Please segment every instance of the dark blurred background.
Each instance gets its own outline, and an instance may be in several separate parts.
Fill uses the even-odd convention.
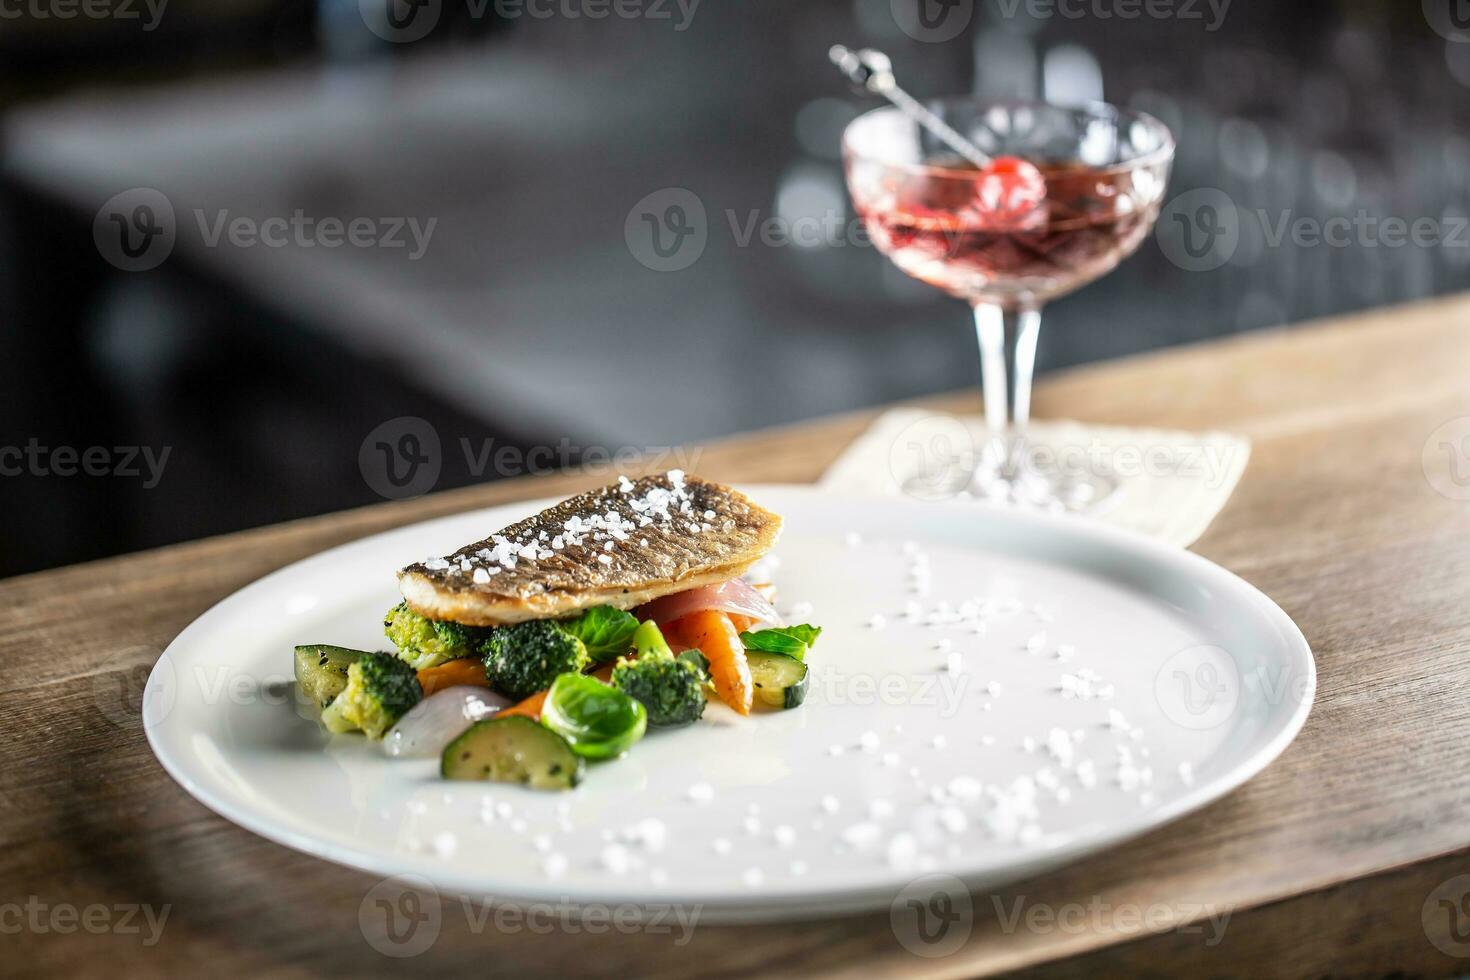
[[[824,56],[833,41],[886,49],[911,92],[1108,100],[1152,111],[1175,129],[1180,149],[1167,199],[1199,187],[1222,191],[1240,210],[1228,259],[1176,262],[1154,237],[1119,272],[1048,308],[1040,358],[1045,369],[1462,289],[1470,275],[1470,235],[1454,230],[1470,210],[1470,3],[1400,0],[702,0],[243,0],[187,5],[181,0],[0,0],[0,506],[0,575],[22,572],[418,492],[369,475],[377,442],[429,452],[416,416],[439,438],[437,488],[496,478],[608,451],[696,440],[974,383],[978,370],[964,306],[908,279],[851,236],[837,143],[844,123],[873,103],[847,90]],[[1390,248],[1359,230],[1342,246],[1273,238],[1278,222],[1358,215],[1434,220],[1444,241]],[[638,240],[640,214],[694,197],[689,251],[662,257]],[[270,244],[249,236],[277,219]],[[358,241],[338,241],[357,219]]]

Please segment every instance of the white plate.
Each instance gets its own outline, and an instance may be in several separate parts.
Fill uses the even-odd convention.
[[[418,875],[444,891],[518,903],[686,905],[727,921],[880,909],[925,872],[946,872],[977,889],[1024,877],[1143,833],[1219,798],[1264,768],[1295,736],[1310,709],[1316,672],[1305,638],[1279,608],[1248,584],[1198,556],[1083,522],[958,505],[841,497],[804,488],[766,487],[750,492],[787,518],[774,575],[782,611],[826,628],[811,657],[811,692],[801,709],[742,718],[715,704],[695,727],[649,735],[621,760],[592,766],[584,784],[569,794],[541,794],[509,785],[441,782],[435,760],[390,760],[359,736],[329,737],[296,709],[289,692],[293,644],[315,642],[382,649],[381,614],[396,601],[394,569],[454,549],[543,506],[529,503],[454,516],[360,540],[282,569],[221,602],[179,634],[149,678],[143,712],[150,745],[169,773],[203,804],[247,829],[303,852],[377,874]],[[690,798],[696,783],[713,791],[708,803]]]

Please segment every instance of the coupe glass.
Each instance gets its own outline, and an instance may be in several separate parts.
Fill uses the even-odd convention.
[[[979,346],[987,441],[951,491],[1051,509],[1084,510],[1099,506],[1117,487],[1116,479],[1094,459],[1083,469],[1041,464],[1039,454],[1028,453],[1025,439],[1042,305],[1104,275],[1139,247],[1157,219],[1174,153],[1174,140],[1166,127],[1153,117],[1100,103],[1068,108],[1041,103],[989,103],[966,98],[945,98],[928,103],[930,109],[996,161],[986,172],[977,169],[896,108],[880,108],[856,118],[843,133],[843,152],[849,193],[875,245],[907,274],[971,303]]]

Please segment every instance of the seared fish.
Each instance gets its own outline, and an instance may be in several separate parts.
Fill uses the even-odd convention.
[[[631,480],[573,497],[450,555],[410,566],[399,572],[399,587],[409,607],[428,618],[478,626],[502,625],[526,620],[564,618],[591,606],[608,605],[626,610],[665,595],[723,582],[738,576],[773,548],[783,520],[733,489],[672,470],[663,475]]]

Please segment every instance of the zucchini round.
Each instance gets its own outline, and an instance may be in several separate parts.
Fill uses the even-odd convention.
[[[560,735],[523,715],[501,718],[491,718],[477,722],[445,748],[441,761],[441,774],[444,779],[517,783],[534,789],[563,790],[572,788],[582,781],[585,771],[585,762]]]
[[[346,687],[348,668],[362,656],[364,652],[330,645],[315,644],[295,646],[295,678],[303,694],[310,699],[317,709],[324,709]]]
[[[763,704],[780,709],[794,708],[803,703],[807,693],[809,681],[809,672],[806,664],[792,656],[768,652],[746,651],[746,657],[754,686],[755,697]]]

